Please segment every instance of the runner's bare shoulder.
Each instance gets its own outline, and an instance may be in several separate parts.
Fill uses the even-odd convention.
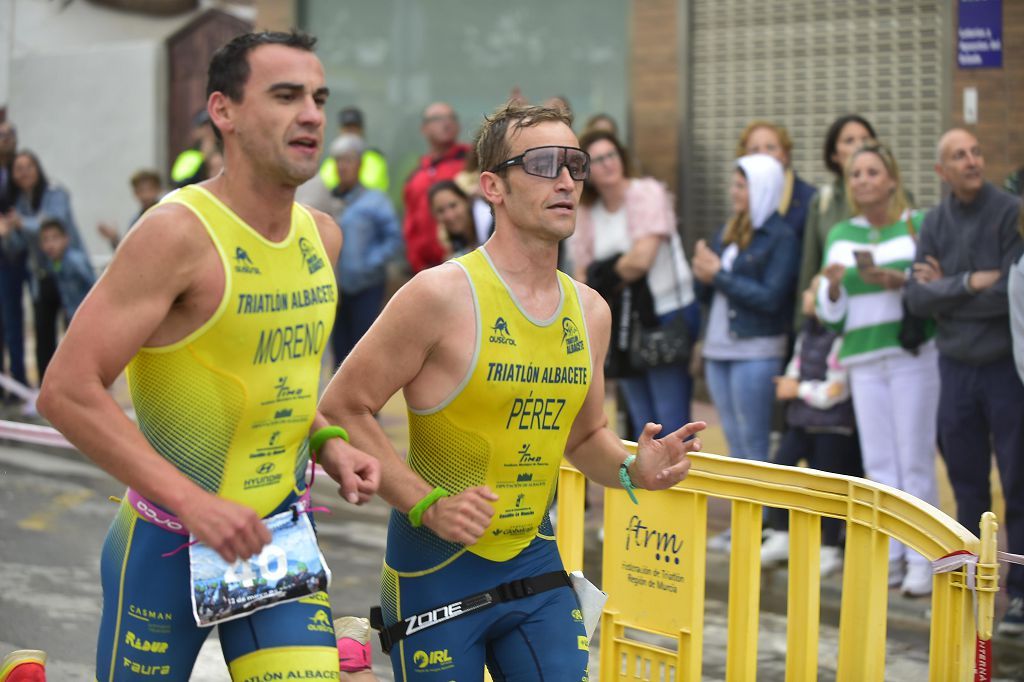
[[[147,283],[153,279],[164,280],[165,285],[185,289],[192,283],[196,273],[209,266],[212,259],[218,259],[215,247],[210,236],[196,214],[186,206],[175,203],[162,203],[147,211],[129,231],[119,246],[108,268],[108,274],[123,282],[125,275],[141,283]]]
[[[445,263],[418,273],[395,296],[402,308],[408,310],[425,321],[446,323],[462,315],[473,316],[472,292],[465,271],[453,263]]]

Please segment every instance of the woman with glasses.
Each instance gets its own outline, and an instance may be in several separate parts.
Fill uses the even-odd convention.
[[[34,311],[37,368],[40,382],[56,349],[57,339],[57,320],[62,308],[52,264],[39,248],[39,226],[45,218],[58,219],[64,227],[73,247],[81,249],[82,244],[71,209],[69,194],[65,189],[49,181],[35,154],[29,151],[21,151],[15,157],[12,169],[14,211],[0,221],[0,234],[2,247],[8,262],[28,262]],[[20,379],[12,356],[12,375],[23,382],[24,373]],[[17,301],[19,310],[21,305],[19,292]],[[24,333],[19,329],[19,338]]]
[[[647,422],[662,424],[662,434],[671,433],[689,421],[693,383],[685,361],[640,370],[629,365],[627,335],[622,329],[632,324],[667,327],[677,316],[685,320],[689,345],[699,332],[699,306],[695,300],[692,277],[678,235],[672,197],[661,183],[652,178],[631,178],[629,156],[617,138],[606,130],[593,130],[581,136],[580,147],[590,155],[590,179],[584,186],[574,237],[570,241],[577,279],[589,281],[609,302],[613,316],[613,340],[607,370],[619,376],[636,438]],[[622,293],[630,291],[630,309],[638,315],[625,317]]]
[[[924,328],[925,343],[909,351],[900,342],[905,272],[915,260],[917,234],[924,214],[912,211],[901,183],[898,167],[890,151],[882,145],[870,145],[852,152],[846,167],[847,191],[855,217],[838,223],[830,230],[825,247],[823,278],[817,294],[818,315],[822,322],[844,335],[839,360],[849,371],[854,410],[862,447],[863,464],[867,477],[911,494],[934,505],[938,505],[935,472],[936,421],[940,386],[933,325]],[[919,596],[931,593],[932,567],[927,559],[892,540],[890,547],[889,583],[909,595]]]

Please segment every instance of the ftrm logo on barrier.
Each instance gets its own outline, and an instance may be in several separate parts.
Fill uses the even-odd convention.
[[[654,549],[655,553],[655,560],[679,565],[679,556],[684,543],[677,533],[668,531],[662,531],[649,527],[639,516],[634,514],[630,519],[626,527],[625,548],[628,552],[632,548]]]

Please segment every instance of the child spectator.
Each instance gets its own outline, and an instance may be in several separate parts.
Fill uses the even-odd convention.
[[[820,284],[820,275],[812,279],[809,288],[802,293],[803,325],[797,337],[793,357],[787,365],[784,376],[775,378],[777,400],[789,402],[786,412],[787,429],[773,459],[774,463],[791,466],[806,458],[810,467],[832,473],[863,477],[863,471],[847,372],[838,359],[843,337],[823,326],[815,315],[816,292]],[[762,564],[766,566],[788,561],[788,514],[785,510],[772,508],[769,512],[769,525],[775,530],[769,530],[761,550]],[[822,544],[820,552],[820,572],[823,577],[837,570],[842,566],[840,545],[841,523],[838,519],[824,518],[822,522]]]
[[[134,195],[139,204],[139,210],[128,223],[129,230],[147,210],[156,204],[164,194],[162,183],[160,176],[155,170],[147,169],[141,169],[133,174],[130,181]],[[121,235],[116,226],[101,221],[97,226],[97,230],[109,243],[112,250],[116,249],[121,239]]]
[[[51,262],[62,304],[69,324],[75,312],[95,282],[95,277],[87,256],[84,252],[70,245],[70,239],[64,226],[58,219],[47,218],[41,223],[39,237],[41,250]]]

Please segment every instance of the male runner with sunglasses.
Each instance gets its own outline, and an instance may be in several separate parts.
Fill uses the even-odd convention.
[[[80,308],[46,375],[38,410],[102,468],[129,486],[104,544],[101,565],[104,599],[97,653],[96,680],[186,680],[210,628],[197,626],[196,615],[222,613],[232,599],[243,604],[248,597],[228,595],[229,568],[217,588],[190,582],[189,532],[229,564],[272,549],[274,566],[261,577],[277,589],[301,560],[317,554],[316,542],[300,513],[308,508],[306,469],[311,449],[351,503],[366,503],[375,491],[380,468],[375,459],[333,437],[316,409],[322,355],[333,320],[338,295],[333,270],[343,239],[332,218],[294,203],[295,188],[316,174],[322,145],[327,90],[322,65],[312,50],[316,39],[298,33],[251,33],[238,36],[214,54],[209,70],[207,107],[224,150],[224,171],[212,179],[174,192],[144,214],[120,246],[110,266]],[[339,662],[327,593],[319,591],[220,623],[217,634],[233,679],[339,679]],[[126,368],[138,425],[129,420],[106,390]],[[307,531],[298,549],[294,534],[279,542],[263,519],[278,515]],[[202,606],[196,592],[212,597]]]
[[[382,470],[381,494],[393,507],[382,579],[383,623],[391,639],[396,680],[480,680],[485,662],[495,680],[582,680],[587,678],[588,646],[578,601],[567,583],[547,516],[562,453],[592,479],[604,485],[664,489],[684,479],[690,465],[686,453],[699,448],[699,441],[683,442],[705,424],[689,424],[657,441],[660,425],[648,424],[641,438],[638,458],[628,458],[617,436],[605,426],[603,365],[610,329],[610,310],[596,293],[556,270],[558,243],[573,233],[577,203],[590,167],[565,114],[555,109],[509,104],[485,121],[477,141],[483,194],[495,210],[495,233],[479,250],[422,273],[399,291],[335,376],[320,403],[322,414],[347,428],[356,446],[380,457]],[[409,409],[410,444],[408,462],[402,461],[372,416],[401,388]]]

